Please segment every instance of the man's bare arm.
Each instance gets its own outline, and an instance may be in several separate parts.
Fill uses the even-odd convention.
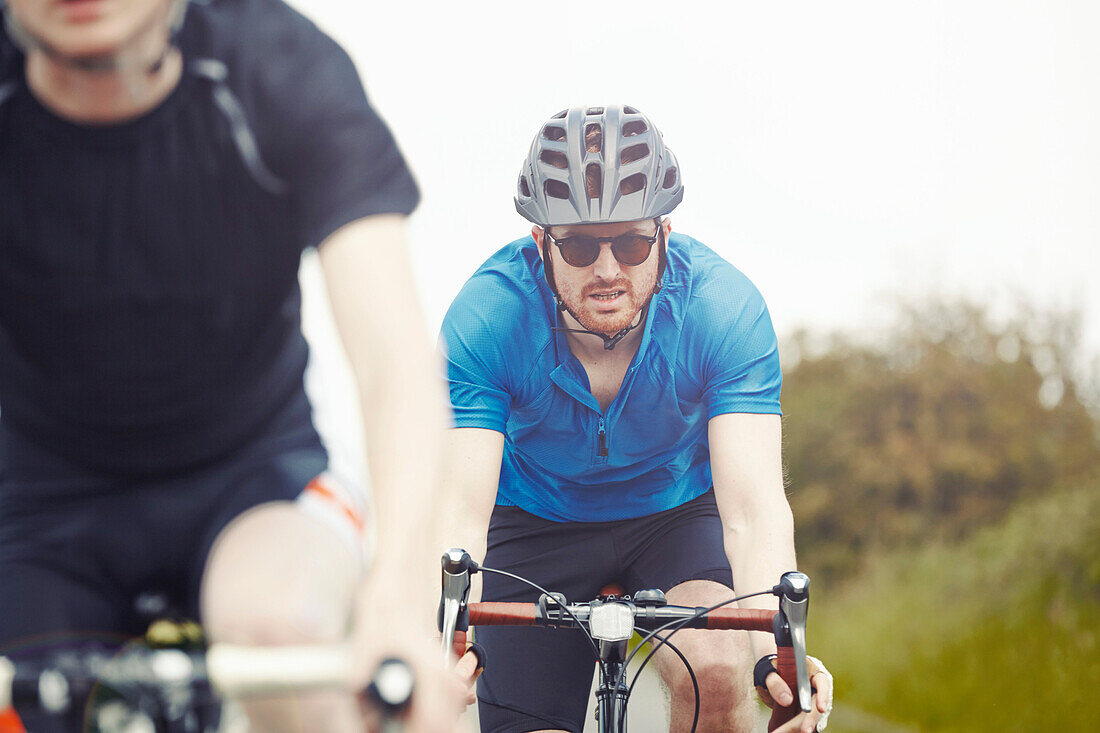
[[[725,550],[731,564],[735,589],[739,594],[773,587],[783,572],[796,569],[792,515],[784,490],[781,460],[781,421],[778,415],[736,413],[720,415],[711,419],[708,426],[714,489],[723,524]],[[754,653],[757,658],[774,651],[774,640],[763,634],[753,634]],[[777,608],[777,599],[765,595],[746,602],[747,606]]]
[[[492,430],[476,428],[458,428],[448,431],[445,443],[444,495],[441,504],[439,536],[451,547],[460,547],[468,551],[473,559],[479,563],[484,560],[488,524],[495,502],[503,453],[504,437],[502,433]],[[472,602],[480,599],[480,575],[475,575],[471,595]]]
[[[448,421],[445,397],[438,362],[421,313],[406,244],[404,216],[380,215],[355,221],[334,232],[318,250],[335,321],[352,368],[362,411],[375,511],[375,554],[359,596],[354,622],[355,637],[367,674],[382,656],[397,655],[414,665],[418,694],[406,726],[411,733],[454,730],[468,682],[442,670],[432,638],[439,587],[437,540],[433,533],[438,499],[443,434]]]
[[[725,548],[731,564],[735,589],[741,594],[773,587],[783,572],[796,569],[793,530],[793,517],[784,489],[781,458],[781,419],[779,415],[725,414],[711,419],[709,425],[712,474],[717,501],[723,523]],[[777,733],[811,732],[831,705],[832,681],[827,674],[817,673],[810,679],[815,688],[814,711],[797,715],[778,729]],[[775,673],[767,678],[768,696],[785,706],[793,702],[793,692]],[[769,634],[752,633],[755,659],[775,651],[774,638]],[[747,606],[776,608],[778,601],[774,596],[761,596],[742,603]]]
[[[402,589],[408,600],[423,610],[434,606],[437,585],[431,519],[436,508],[443,436],[447,422],[446,402],[437,359],[421,312],[407,248],[404,215],[379,215],[355,221],[334,232],[318,250],[336,325],[353,371],[360,400],[375,509],[376,552],[370,573],[375,583]]]

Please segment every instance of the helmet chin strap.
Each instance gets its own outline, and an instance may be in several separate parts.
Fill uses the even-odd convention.
[[[644,323],[649,304],[652,296],[640,310],[637,321],[629,325],[610,336],[606,334],[585,329],[578,329],[554,326],[552,330],[556,332],[589,334],[601,337],[604,342],[604,349],[610,351],[629,333]],[[567,312],[580,324],[580,319],[564,303],[560,296],[555,293],[555,299],[559,312]]]
[[[609,336],[606,334],[585,329],[576,329],[556,326],[551,329],[556,332],[588,334],[598,336],[604,341],[604,349],[610,351],[629,333],[644,323],[652,299],[661,289],[663,285],[662,281],[667,262],[663,230],[659,228],[661,235],[659,246],[659,260],[658,271],[655,286],[647,301],[639,311],[639,316],[636,322]],[[553,264],[550,256],[549,245],[543,242],[543,257],[546,279],[550,287],[559,313],[566,312],[577,322],[581,323],[580,319],[565,304],[558,292],[553,273]]]

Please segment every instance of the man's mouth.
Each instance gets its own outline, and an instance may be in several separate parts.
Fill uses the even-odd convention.
[[[614,290],[616,291],[599,292],[590,294],[590,296],[598,301],[605,302],[613,301],[623,295],[626,292],[622,290]]]
[[[106,14],[112,4],[107,0],[58,0],[56,7],[60,9],[66,21],[82,23],[98,20]]]

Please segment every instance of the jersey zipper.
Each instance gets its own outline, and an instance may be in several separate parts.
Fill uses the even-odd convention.
[[[606,438],[605,422],[602,416],[599,418],[598,427],[599,457],[608,457],[607,441]]]

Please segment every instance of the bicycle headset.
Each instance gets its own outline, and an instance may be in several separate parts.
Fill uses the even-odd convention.
[[[665,144],[661,133],[646,116],[631,106],[614,105],[603,107],[575,107],[559,112],[547,121],[533,141],[518,180],[514,206],[522,216],[541,227],[654,220],[672,211],[683,199],[683,186],[676,158]],[[567,312],[579,321],[562,300],[555,282],[548,240],[543,241],[543,260],[546,278],[559,312]],[[657,279],[653,292],[641,310],[647,309],[652,298],[660,291],[666,263],[665,236],[659,226]],[[583,329],[554,328],[558,331],[574,331],[601,336],[608,351],[645,319],[641,319],[611,336]]]

